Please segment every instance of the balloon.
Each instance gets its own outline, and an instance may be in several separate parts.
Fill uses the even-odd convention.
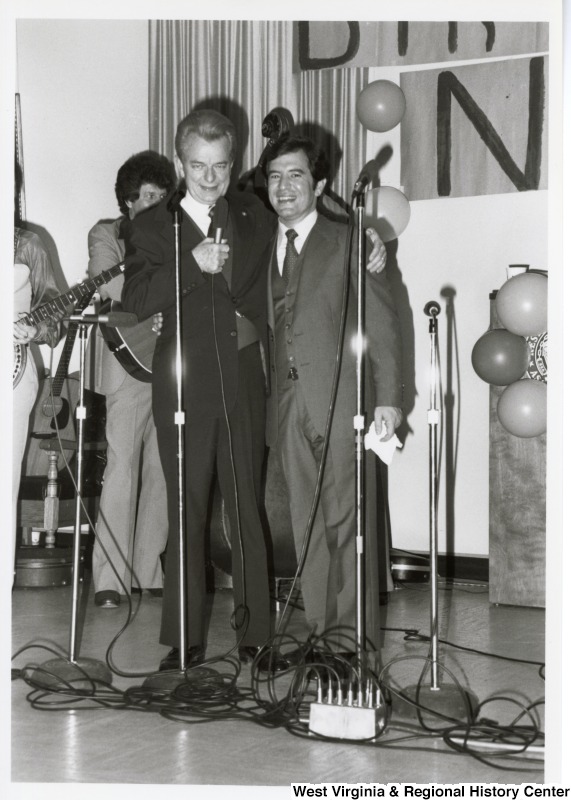
[[[498,401],[497,414],[500,422],[509,433],[522,438],[529,438],[541,435],[546,431],[547,423],[547,386],[544,382],[531,379],[522,379],[505,388]]]
[[[499,386],[505,386],[521,379],[528,367],[530,358],[530,350],[524,337],[513,334],[503,329],[495,329],[487,332],[476,342],[472,351],[472,365],[477,375],[487,383]]]
[[[410,219],[411,211],[409,201],[403,193],[392,187],[382,187],[366,192],[365,201],[365,221],[366,225],[374,227],[383,241],[387,242],[397,238],[407,226]]]
[[[539,273],[527,272],[511,278],[503,284],[496,296],[496,310],[501,323],[508,331],[521,336],[533,336],[541,334],[547,330],[547,277]]]
[[[364,127],[372,131],[381,132],[390,130],[400,123],[405,111],[406,105],[405,97],[400,87],[391,81],[385,80],[377,80],[367,85],[360,93],[357,99],[357,115],[359,120]]]

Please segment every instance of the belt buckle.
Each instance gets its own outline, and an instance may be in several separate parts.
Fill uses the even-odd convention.
[[[289,370],[287,378],[294,381],[299,379],[298,378],[298,373],[296,368],[294,367],[290,367]]]

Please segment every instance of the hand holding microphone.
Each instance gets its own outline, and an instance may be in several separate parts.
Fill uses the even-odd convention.
[[[227,240],[222,237],[227,226],[229,208],[226,198],[220,196],[209,213],[212,220],[208,235],[193,251],[194,258],[202,271],[212,274],[221,273],[223,265],[228,257],[230,250]]]

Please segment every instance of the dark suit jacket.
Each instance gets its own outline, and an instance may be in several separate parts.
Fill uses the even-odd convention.
[[[204,238],[186,214],[181,214],[181,252],[183,379],[184,407],[193,413],[219,416],[223,414],[218,358],[223,379],[227,410],[231,410],[236,400],[238,369],[236,311],[245,316],[256,326],[263,344],[267,345],[267,320],[265,267],[260,259],[275,229],[275,218],[253,194],[229,192],[227,196],[231,229],[232,277],[230,288],[222,274],[211,276],[201,271],[190,251]],[[156,423],[172,424],[176,400],[174,361],[176,345],[175,267],[173,214],[168,210],[168,198],[156,206],[140,214],[125,226],[126,266],[122,302],[125,310],[135,313],[142,320],[160,311],[163,315],[163,328],[156,347],[153,364],[153,409]]]
[[[324,433],[332,386],[342,305],[344,256],[346,239],[349,229],[347,225],[329,220],[320,215],[301,252],[300,275],[295,296],[289,298],[293,313],[291,336],[300,384],[313,423],[320,434]],[[369,409],[375,406],[402,406],[401,362],[401,340],[399,322],[385,271],[379,274],[366,273],[365,322],[368,345],[365,366],[368,387],[367,396]],[[352,259],[351,283],[339,386],[333,419],[332,436],[341,435],[348,428],[351,435],[353,417],[356,412],[356,384],[355,355],[351,345],[357,322],[356,294],[357,260],[355,246]],[[267,420],[267,439],[269,446],[276,443],[278,429],[277,397],[278,393],[275,365],[274,319],[271,286],[271,266],[275,244],[273,240],[265,256],[269,276],[268,289],[269,307],[271,392]]]

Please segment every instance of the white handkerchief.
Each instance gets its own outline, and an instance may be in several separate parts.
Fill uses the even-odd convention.
[[[370,449],[374,451],[385,464],[390,465],[396,448],[402,448],[402,443],[395,434],[386,442],[379,441],[386,432],[386,425],[384,421],[382,423],[382,432],[380,436],[376,433],[374,421],[370,427],[364,438],[365,449]]]

